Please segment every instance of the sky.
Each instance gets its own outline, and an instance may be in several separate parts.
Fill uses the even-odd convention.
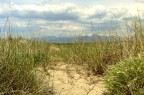
[[[0,23],[1,35],[5,35],[7,33],[9,24],[10,22],[11,27],[11,31],[13,35],[18,35],[26,37],[34,37],[53,36],[60,37],[67,36],[86,35],[90,36],[93,34],[105,35],[110,32],[111,32],[112,35],[119,33],[117,32],[125,31],[124,27],[123,27],[122,23],[126,21],[130,21],[134,17],[138,15],[138,13],[144,15],[144,0],[11,0],[9,5],[9,0],[0,0]]]

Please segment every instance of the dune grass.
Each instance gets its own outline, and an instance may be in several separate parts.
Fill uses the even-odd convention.
[[[99,42],[92,42],[88,43],[80,42],[76,42],[68,44],[52,44],[43,42],[33,41],[28,40],[20,38],[14,38],[10,36],[6,39],[0,39],[0,95],[22,95],[23,93],[27,94],[31,94],[35,95],[36,94],[41,95],[42,91],[40,87],[42,80],[36,77],[37,76],[35,70],[33,69],[40,66],[43,67],[44,71],[47,71],[47,67],[49,63],[60,61],[65,61],[63,62],[74,64],[85,65],[94,75],[99,74],[99,75],[103,75],[109,66],[112,65],[119,64],[119,61],[121,61],[132,56],[132,57],[142,52],[144,52],[144,32],[142,20],[139,17],[133,21],[131,27],[130,25],[132,31],[134,34],[129,40],[128,38],[119,40],[115,39],[113,41]]]
[[[46,46],[45,44],[45,48],[43,44],[42,44],[38,42],[34,42],[27,40],[26,40],[19,38],[14,38],[10,36],[6,39],[0,39],[0,95],[23,95],[23,94],[27,95],[31,94],[33,95],[37,95],[35,94],[42,95],[40,94],[42,90],[40,87],[41,81],[42,80],[36,77],[36,72],[34,69],[37,65],[41,63],[43,66],[46,62],[47,65],[49,63],[48,56],[46,49],[45,50]]]
[[[136,57],[131,57],[121,61],[122,62],[118,62],[118,64],[114,65],[107,69],[106,75],[104,79],[105,79],[106,88],[107,88],[109,93],[113,95],[143,95],[144,93],[144,58],[143,54],[140,54]]]
[[[63,51],[62,53],[67,54],[64,56],[69,56],[69,58],[67,58],[71,64],[72,63],[83,65],[86,65],[88,69],[92,71],[94,75],[95,74],[99,74],[102,75],[105,71],[109,65],[111,65],[115,64],[121,60],[122,60],[131,56],[135,56],[139,53],[143,52],[144,50],[144,32],[143,23],[140,17],[137,17],[137,19],[133,20],[131,25],[127,28],[130,28],[126,31],[129,32],[133,32],[131,33],[135,34],[128,37],[121,39],[113,39],[113,41],[99,42],[91,42],[87,43],[81,42],[76,42],[67,46],[68,50]]]

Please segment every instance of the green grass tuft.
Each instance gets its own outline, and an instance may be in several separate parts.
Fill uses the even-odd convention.
[[[122,61],[117,64],[112,66],[107,70],[105,78],[105,83],[107,88],[110,94],[111,93],[113,95],[143,95],[144,93],[144,56],[143,54],[141,55],[137,56],[139,57],[134,57],[126,59]]]

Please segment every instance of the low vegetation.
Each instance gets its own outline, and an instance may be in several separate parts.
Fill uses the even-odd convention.
[[[113,95],[143,95],[144,93],[144,56],[143,54],[139,54],[138,57],[132,57],[124,60],[120,62],[115,65],[112,66],[107,70],[105,78],[105,82],[109,92],[110,93]]]
[[[41,83],[41,79],[37,78],[35,68],[40,66],[43,67],[44,71],[47,71],[47,66],[51,63],[59,61],[65,61],[66,63],[77,64],[86,66],[87,70],[91,71],[95,75],[97,74],[102,75],[106,75],[106,83],[108,90],[111,94],[118,95],[142,95],[143,93],[144,85],[143,81],[144,77],[143,72],[144,66],[143,68],[144,59],[142,54],[140,57],[134,57],[144,52],[144,31],[143,27],[142,20],[138,17],[132,24],[128,29],[127,33],[131,30],[134,35],[129,38],[118,40],[114,39],[113,41],[97,42],[91,42],[87,43],[81,42],[77,42],[66,44],[56,44],[34,41],[27,40],[20,38],[15,38],[10,36],[6,39],[1,38],[0,41],[0,95],[22,95],[23,93],[28,94],[34,94],[42,95],[43,91],[40,87]]]
[[[46,53],[42,44],[36,42],[32,42],[27,40],[17,38],[13,38],[10,36],[9,35],[8,39],[1,39],[0,42],[0,95],[21,95],[26,94],[24,95],[33,94],[37,94],[41,93],[42,89],[40,87],[41,81],[42,83],[41,79],[37,78],[35,73],[34,68],[39,64],[49,63],[48,58],[45,53]]]

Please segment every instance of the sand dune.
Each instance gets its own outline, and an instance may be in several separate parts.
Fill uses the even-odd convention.
[[[62,62],[58,62],[60,63],[57,63],[53,66],[48,71],[50,75],[50,78],[48,75],[44,80],[44,84],[50,83],[49,84],[49,86],[52,87],[53,90],[55,94],[53,95],[102,95],[105,91],[104,85],[102,81],[102,77],[94,76],[87,74],[89,73],[85,71],[82,67],[71,64],[66,64]]]

